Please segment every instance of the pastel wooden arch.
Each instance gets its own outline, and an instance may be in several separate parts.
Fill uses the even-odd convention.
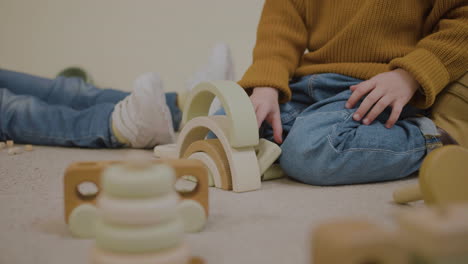
[[[211,162],[215,164],[215,168],[213,170],[209,165],[210,161],[202,160],[207,166],[210,170],[212,174],[215,187],[220,188],[226,190],[232,190],[232,179],[231,172],[228,159],[225,151],[222,144],[219,139],[209,139],[203,140],[196,141],[189,145],[187,149],[183,154],[183,158],[189,158],[196,154],[203,153],[207,155],[211,160]]]
[[[247,94],[242,88],[234,82],[230,81],[212,81],[210,82],[203,82],[194,87],[187,100],[184,108],[182,122],[185,125],[194,118],[202,116],[207,116],[211,103],[215,97],[218,97],[229,119],[230,130],[227,134],[229,139],[230,145],[237,148],[255,146],[259,144],[259,136],[255,111]]]
[[[214,133],[220,141],[226,154],[231,172],[232,182],[234,192],[245,192],[260,189],[261,185],[261,181],[260,172],[255,151],[253,147],[235,148],[230,146],[227,136],[231,127],[229,120],[226,116],[211,116],[209,117],[203,116],[193,118],[190,122],[185,125],[180,133],[177,145],[179,158],[182,158],[184,154],[192,143],[199,140],[203,140],[210,131]]]
[[[216,187],[222,184],[218,181],[220,180],[218,168],[215,162],[207,153],[203,152],[196,152],[187,157],[187,159],[192,159],[201,161],[207,168],[208,169],[209,185],[211,187]],[[188,176],[188,180],[196,182],[196,181],[197,180],[190,176]]]

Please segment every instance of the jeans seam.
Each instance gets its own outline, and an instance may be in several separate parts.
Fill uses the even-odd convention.
[[[308,78],[307,87],[307,94],[310,96],[308,97],[314,98],[314,89],[312,84],[315,79],[317,79],[317,75],[311,75],[309,79]]]
[[[427,148],[425,147],[413,148],[413,149],[403,152],[398,152],[390,150],[375,148],[351,148],[344,150],[341,151],[335,148],[332,141],[331,135],[335,132],[337,127],[340,124],[338,123],[334,125],[333,124],[332,131],[328,136],[327,134],[327,139],[328,143],[333,150],[337,153],[339,154],[349,152],[371,152],[388,153],[396,155],[404,155],[424,150]],[[348,120],[348,119],[352,117],[352,114],[348,113],[348,117],[343,120],[343,122]]]
[[[338,110],[336,111],[329,111],[325,112],[311,113],[308,115],[308,117],[312,115],[327,114],[341,112],[348,112],[348,110]],[[299,116],[295,119],[302,119],[306,117],[303,116]],[[347,114],[350,115],[350,113]],[[345,118],[348,119],[348,117]]]

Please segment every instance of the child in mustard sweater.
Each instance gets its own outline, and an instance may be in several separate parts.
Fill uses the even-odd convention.
[[[440,138],[441,130],[426,116],[428,108],[432,106],[438,94],[450,83],[461,77],[468,70],[468,0],[409,1],[403,0],[266,0],[258,28],[256,45],[253,54],[253,62],[239,83],[249,94],[255,109],[259,126],[265,122],[262,136],[280,143],[283,151],[280,161],[281,166],[290,177],[308,184],[323,185],[349,184],[393,180],[407,176],[418,170],[425,155],[433,149],[442,145]]]

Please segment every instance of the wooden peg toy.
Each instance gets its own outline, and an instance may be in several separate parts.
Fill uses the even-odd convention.
[[[312,264],[364,264],[368,263],[391,264],[409,264],[408,259],[407,252],[399,246],[398,240],[395,235],[380,228],[366,221],[360,220],[344,220],[340,221],[329,222],[321,225],[312,234]]]
[[[98,264],[111,263],[115,264],[122,263],[130,264],[157,263],[188,263],[190,256],[190,252],[184,241],[184,228],[183,215],[178,213],[178,198],[174,185],[176,180],[175,171],[172,167],[164,163],[156,164],[152,162],[129,163],[115,164],[107,167],[101,175],[102,191],[98,198],[97,206],[98,216],[95,222],[95,246],[92,253],[92,262]],[[206,219],[204,209],[199,203],[192,200],[181,201],[196,204],[198,210],[192,211],[202,215]]]
[[[14,141],[12,140],[7,140],[6,142],[6,146],[9,148],[13,147],[14,145]]]
[[[111,165],[124,163],[124,161],[100,161],[98,162],[79,162],[71,164],[67,169],[64,176],[64,211],[65,221],[68,223],[70,215],[75,208],[83,204],[96,204],[96,196],[86,197],[79,193],[77,189],[78,185],[84,182],[90,182],[95,184],[100,192],[102,185],[100,177],[104,169]],[[178,194],[183,199],[190,199],[200,203],[203,207],[207,217],[209,214],[208,191],[208,177],[206,168],[200,161],[194,160],[157,160],[152,162],[156,164],[162,163],[170,166],[175,169],[176,179],[186,175],[191,175],[197,178],[197,187],[191,192]]]
[[[26,146],[25,144],[24,150],[27,151],[33,151],[33,146],[29,144],[27,144]]]
[[[406,203],[423,199],[429,204],[433,204],[444,205],[453,203],[468,202],[468,192],[466,188],[468,185],[468,150],[456,145],[449,145],[436,149],[429,153],[422,163],[419,174],[419,184],[411,185],[395,191],[393,195],[395,203]]]

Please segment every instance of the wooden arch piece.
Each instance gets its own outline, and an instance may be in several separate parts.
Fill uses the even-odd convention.
[[[216,165],[217,170],[218,174],[212,173],[216,187],[226,190],[232,190],[232,179],[228,159],[221,143],[219,139],[210,139],[206,140],[199,140],[192,143],[182,155],[183,158],[188,158],[193,154],[197,152],[202,152],[208,154],[213,161]],[[221,183],[217,186],[216,183]]]
[[[194,87],[185,105],[183,113],[182,124],[186,125],[194,118],[202,116],[207,116],[211,103],[215,97],[219,98],[229,120],[231,130],[226,135],[229,140],[230,146],[237,148],[256,146],[259,142],[259,137],[256,116],[251,102],[245,91],[238,85],[234,82],[230,81],[213,81],[209,82],[203,82]]]
[[[205,139],[206,135],[211,131],[216,135],[222,145],[228,161],[231,173],[233,191],[238,192],[245,192],[260,189],[261,185],[261,181],[260,172],[256,155],[253,147],[235,148],[230,146],[227,136],[231,128],[229,120],[226,116],[212,116],[208,117],[202,116],[193,119],[188,123],[184,127],[180,133],[179,140],[177,144],[178,148],[179,157],[182,157],[190,145],[196,141]]]

